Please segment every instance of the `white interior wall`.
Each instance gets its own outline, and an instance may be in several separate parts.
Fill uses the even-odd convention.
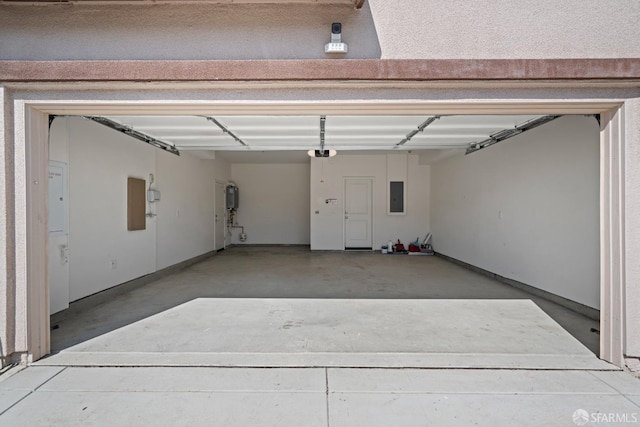
[[[247,237],[246,244],[301,244],[308,245],[310,241],[309,207],[310,189],[310,163],[272,164],[246,164],[238,163],[231,165],[231,174],[232,180],[239,187],[239,207],[236,218],[238,224],[244,226]],[[238,239],[240,229],[233,229],[232,238],[232,244],[243,244]]]
[[[51,160],[64,158],[65,144],[68,148],[69,174],[69,300],[73,301],[176,263],[213,250],[213,196],[215,179],[228,180],[230,167],[223,159],[203,160],[187,154],[177,157],[100,125],[78,117],[58,117],[51,130]],[[147,205],[147,211],[157,213],[157,218],[147,218],[146,230],[127,231],[126,219],[127,177],[144,178],[149,186],[149,174],[154,174],[156,183],[151,187],[161,190],[161,201]]]
[[[127,281],[156,271],[156,241],[155,220],[147,218],[146,230],[127,232],[127,177],[134,177],[147,181],[150,173],[156,174],[155,148],[100,125],[78,117],[67,118],[69,122],[69,246],[70,302]]]
[[[594,117],[566,116],[539,128],[466,156],[458,155],[432,164],[431,182],[431,223],[435,251],[500,275],[544,290],[595,308],[599,308],[599,128]]]
[[[338,155],[332,158],[311,159],[311,250],[344,250],[344,177],[373,177],[373,241],[374,249],[378,249],[388,241],[400,239],[406,246],[417,237],[423,238],[429,230],[430,224],[429,217],[430,165],[419,165],[419,155],[407,154],[406,215],[389,215],[387,199],[388,193],[387,155],[364,154],[360,155]],[[325,199],[337,199],[338,204],[334,205],[325,203]]]
[[[157,179],[153,187],[161,192],[161,200],[152,204],[151,208],[157,215],[157,268],[161,269],[210,251],[214,250],[214,226],[215,222],[214,185],[216,177],[226,180],[227,175],[215,171],[224,170],[225,163],[222,159],[210,160],[201,159],[184,152],[179,157],[161,150],[156,150],[157,162]]]

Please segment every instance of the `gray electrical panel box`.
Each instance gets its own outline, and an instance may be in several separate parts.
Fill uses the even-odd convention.
[[[237,210],[239,203],[239,191],[237,186],[231,185],[226,186],[226,209],[233,209]]]
[[[404,213],[404,181],[391,181],[390,185],[389,198],[390,196],[389,209],[390,213]]]

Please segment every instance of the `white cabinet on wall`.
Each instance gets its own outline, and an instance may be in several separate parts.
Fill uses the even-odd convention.
[[[68,247],[68,207],[67,184],[67,166],[64,162],[49,161],[48,194],[48,208],[49,212],[48,225],[49,229],[48,250],[49,305],[51,314],[64,310],[69,307],[69,270]]]

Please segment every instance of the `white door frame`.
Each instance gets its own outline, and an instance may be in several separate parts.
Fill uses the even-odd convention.
[[[601,141],[602,152],[601,189],[601,288],[602,292],[601,327],[601,358],[619,366],[624,365],[625,334],[640,332],[634,322],[631,333],[625,321],[625,292],[626,288],[625,267],[625,165],[624,160],[625,134],[632,135],[638,130],[626,129],[624,121],[624,100],[618,99],[531,100],[523,99],[444,101],[393,101],[377,100],[369,101],[313,102],[288,101],[284,102],[264,102],[256,101],[199,103],[144,101],[137,100],[121,101],[73,99],[79,94],[77,86],[57,99],[47,99],[45,90],[43,99],[13,99],[14,131],[14,166],[15,198],[4,203],[12,211],[13,218],[26,218],[25,222],[15,221],[15,259],[15,324],[8,323],[8,328],[14,327],[16,338],[16,353],[23,353],[23,362],[35,361],[50,352],[47,269],[47,219],[48,114],[134,114],[139,111],[156,114],[255,114],[274,115],[335,114],[340,115],[383,114],[531,114],[602,114]]]
[[[625,239],[625,138],[624,105],[614,110],[609,110],[601,114],[600,151],[600,237],[601,304],[600,315],[600,358],[620,367],[625,367],[625,292],[626,288],[625,269],[626,256]]]

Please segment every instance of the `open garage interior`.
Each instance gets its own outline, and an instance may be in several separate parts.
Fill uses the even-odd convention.
[[[187,364],[225,366],[317,366],[520,367],[545,368],[598,367],[600,290],[600,174],[599,115],[299,115],[212,115],[208,116],[100,115],[51,116],[49,135],[49,238],[48,265],[52,356],[41,361],[54,364]],[[386,254],[399,240],[405,248],[417,241],[417,252]]]
[[[640,339],[640,73],[640,2],[608,0],[446,2],[435,0],[0,0],[0,393],[0,425],[219,425],[372,426],[383,425],[563,425],[636,421],[640,403]]]

